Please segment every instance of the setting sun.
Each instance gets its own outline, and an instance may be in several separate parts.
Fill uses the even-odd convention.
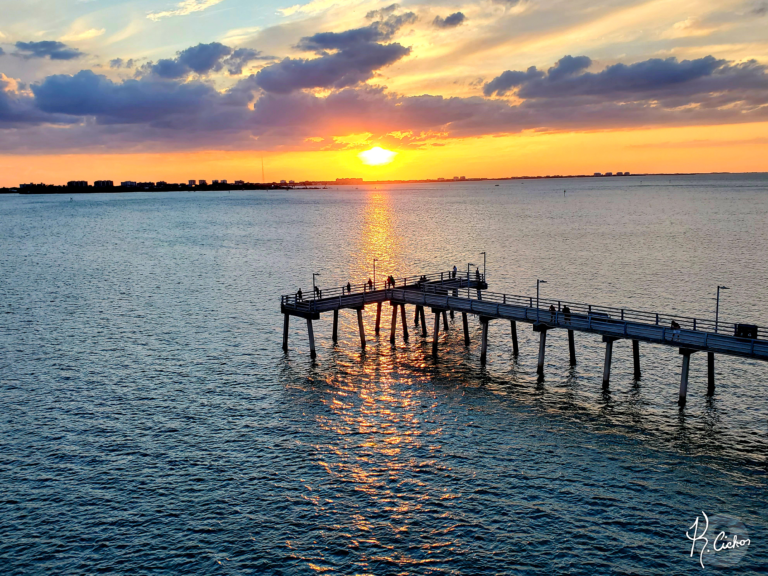
[[[377,146],[371,149],[362,152],[358,154],[358,158],[366,165],[375,166],[383,165],[392,162],[397,153]]]

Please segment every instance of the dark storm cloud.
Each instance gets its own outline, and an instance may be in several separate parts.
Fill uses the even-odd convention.
[[[451,28],[456,27],[462,24],[466,19],[465,15],[459,11],[455,13],[451,14],[445,18],[438,16],[437,15],[433,21],[433,25],[439,28]]]
[[[15,46],[18,51],[13,54],[26,59],[37,58],[43,58],[47,57],[52,60],[71,60],[83,56],[83,53],[76,49],[69,47],[65,44],[57,41],[39,41],[37,42],[16,42]]]
[[[235,50],[218,42],[214,42],[207,44],[202,43],[179,52],[176,58],[159,60],[155,63],[151,62],[142,67],[144,72],[153,74],[161,78],[170,79],[184,78],[194,73],[202,76],[226,68],[230,75],[237,75],[242,73],[243,67],[251,61],[261,59],[272,59],[272,57],[264,56],[258,51],[247,48],[240,48]]]

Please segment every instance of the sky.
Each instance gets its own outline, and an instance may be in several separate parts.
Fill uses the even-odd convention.
[[[261,181],[263,158],[267,181],[356,177],[386,179],[560,175],[613,171],[648,172],[768,171],[768,0],[517,0],[378,2],[362,0],[267,0],[0,0],[0,187],[27,182],[63,183],[69,180],[185,181],[193,178]],[[378,147],[389,153],[364,153]]]

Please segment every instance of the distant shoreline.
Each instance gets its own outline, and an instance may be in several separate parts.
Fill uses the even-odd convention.
[[[449,184],[472,182],[493,182],[523,180],[541,180],[591,178],[628,178],[661,176],[666,177],[763,174],[765,172],[712,172],[710,173],[616,173],[577,175],[522,176],[493,178],[423,179],[399,180],[366,180],[355,178],[347,178],[330,181],[315,180],[290,183],[260,183],[200,185],[191,186],[184,184],[169,184],[162,186],[148,185],[124,187],[120,186],[104,187],[86,186],[71,187],[66,185],[27,185],[23,187],[0,188],[0,194],[21,194],[28,195],[51,194],[65,194],[157,192],[205,192],[209,191],[262,190],[322,189],[331,186],[358,186],[396,184],[424,184],[428,183]]]

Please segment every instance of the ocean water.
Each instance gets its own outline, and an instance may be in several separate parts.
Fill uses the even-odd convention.
[[[4,574],[676,574],[719,571],[708,556],[702,571],[685,534],[700,513],[728,515],[744,524],[751,542],[733,572],[761,574],[768,563],[768,396],[768,364],[718,356],[716,395],[706,398],[706,356],[693,354],[687,407],[676,407],[681,361],[674,349],[641,345],[642,379],[633,381],[630,344],[616,342],[610,390],[602,391],[603,345],[598,337],[576,333],[577,366],[569,367],[566,335],[553,330],[548,337],[544,380],[536,379],[537,341],[529,326],[519,325],[520,356],[513,357],[508,324],[491,322],[487,365],[479,362],[479,322],[470,317],[471,346],[464,347],[460,314],[441,337],[439,359],[430,358],[431,342],[415,332],[409,308],[410,342],[390,346],[388,330],[373,336],[374,311],[364,311],[368,348],[361,352],[354,312],[341,312],[339,344],[331,343],[331,315],[314,323],[319,358],[310,361],[305,322],[292,318],[287,355],[281,349],[280,294],[311,290],[313,271],[321,288],[366,281],[377,257],[377,277],[427,273],[481,263],[487,251],[487,280],[492,291],[535,296],[536,279],[544,279],[542,297],[712,318],[716,285],[728,285],[721,298],[720,321],[768,324],[768,175],[716,175],[368,186],[308,191],[0,196],[0,555]]]

